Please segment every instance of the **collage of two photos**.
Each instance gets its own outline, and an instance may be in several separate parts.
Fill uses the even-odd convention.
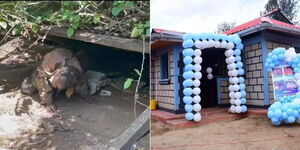
[[[300,125],[300,0],[230,0],[223,2],[216,0],[163,0],[147,0],[145,1],[0,1],[0,150],[203,150],[275,150],[299,150]]]

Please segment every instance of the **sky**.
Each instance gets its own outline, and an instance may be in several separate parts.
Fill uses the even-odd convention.
[[[264,6],[268,0],[150,0],[151,13],[151,28],[159,28],[177,31],[197,33],[204,32],[215,32],[218,24],[224,21],[229,22],[236,22],[236,25],[238,25],[251,20],[260,16],[260,11],[264,11]],[[297,15],[300,16],[300,10]]]

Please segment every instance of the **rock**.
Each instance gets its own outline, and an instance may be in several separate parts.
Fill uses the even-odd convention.
[[[97,92],[102,88],[109,85],[110,83],[111,85],[111,79],[105,79],[108,77],[103,73],[90,70],[88,70],[85,75],[86,79],[87,79],[90,91],[90,95],[94,95]]]
[[[9,54],[16,50],[21,49],[21,48],[24,44],[25,43],[24,40],[19,37],[18,37],[14,39],[10,41],[9,41],[6,43],[0,46],[0,59],[6,58]]]
[[[111,91],[103,90],[100,91],[100,96],[111,96]]]

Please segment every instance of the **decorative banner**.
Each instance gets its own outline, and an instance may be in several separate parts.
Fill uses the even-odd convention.
[[[184,49],[182,53],[184,57],[183,61],[185,65],[183,75],[184,79],[183,86],[184,87],[183,92],[184,95],[183,100],[185,104],[185,109],[186,113],[185,118],[188,120],[201,121],[201,115],[200,113],[201,107],[200,103],[201,99],[200,95],[201,91],[200,86],[201,82],[200,81],[202,77],[201,70],[202,56],[201,58],[202,50],[208,48],[214,48],[227,49],[225,52],[226,60],[228,71],[230,85],[229,88],[230,93],[229,94],[231,106],[229,110],[233,113],[244,113],[247,111],[246,102],[246,94],[244,80],[246,80],[242,76],[245,72],[243,68],[243,64],[241,60],[241,49],[243,49],[243,45],[240,38],[237,34],[231,35],[218,34],[204,33],[201,34],[185,34],[183,37],[183,41],[182,45]],[[211,68],[206,68],[208,73],[207,78],[209,80],[213,78]]]
[[[285,66],[281,66],[273,68],[272,71],[273,86],[274,92],[274,99],[277,100],[281,97],[288,96],[296,95],[298,91],[298,87],[297,84],[292,67],[287,65],[283,65]]]
[[[290,48],[287,50],[284,48],[278,47],[280,48],[275,48],[272,52],[268,54],[265,65],[268,71],[272,71],[273,84],[274,90],[274,97],[276,101],[269,107],[267,116],[271,120],[272,124],[277,126],[281,124],[282,122],[287,123],[293,123],[297,122],[300,123],[299,111],[300,109],[300,88],[299,90],[300,84],[300,55],[296,53],[294,48]]]

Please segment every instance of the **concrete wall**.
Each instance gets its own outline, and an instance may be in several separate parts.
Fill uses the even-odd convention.
[[[174,69],[173,54],[173,50],[169,50],[169,68],[170,84],[161,84],[159,83],[160,77],[160,56],[156,54],[152,54],[151,57],[151,97],[152,99],[156,99],[158,102],[158,107],[163,108],[174,110],[175,110],[174,99]]]

